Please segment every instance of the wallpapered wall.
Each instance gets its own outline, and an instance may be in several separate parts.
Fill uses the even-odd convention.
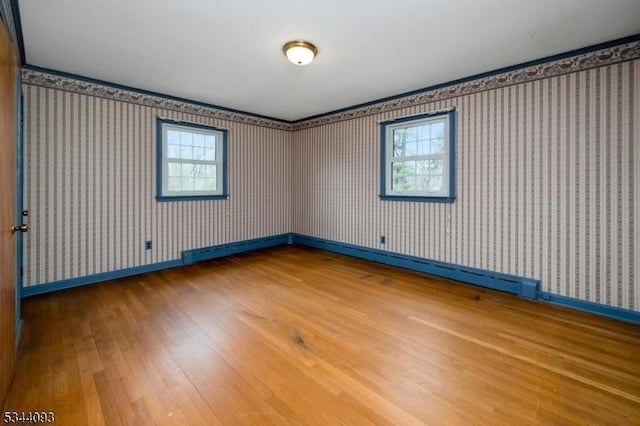
[[[26,235],[24,285],[29,286],[176,259],[183,250],[290,232],[538,279],[546,292],[640,311],[640,258],[636,244],[640,239],[637,213],[640,208],[640,107],[640,41],[553,61],[298,122],[288,123],[102,85],[30,69],[24,69],[25,208],[30,210],[31,231]],[[379,121],[455,106],[457,117],[457,200],[452,204],[379,201]],[[155,202],[155,120],[157,116],[230,128],[230,200],[163,203]],[[153,240],[154,249],[144,251],[144,240]],[[388,242],[379,244],[381,234]]]
[[[640,310],[638,231],[640,145],[638,97],[640,90],[640,60],[618,64],[469,94],[298,130],[293,135],[293,231],[300,234],[539,279],[544,291],[629,309]],[[379,201],[379,121],[455,106],[457,117],[457,201],[452,204]],[[386,245],[379,244],[379,236],[386,236]]]
[[[175,110],[176,103],[157,101],[158,107],[117,100],[71,92],[72,87],[50,88],[27,82],[24,86],[24,121],[25,209],[29,210],[30,231],[25,236],[25,258],[24,285],[29,286],[176,259],[184,250],[290,232],[290,151],[291,135],[289,131],[216,118],[220,111],[211,111],[209,116]],[[162,117],[199,123],[229,129],[229,200],[220,200],[177,202],[155,202],[156,160],[155,117]],[[153,240],[153,250],[145,250],[145,240]]]

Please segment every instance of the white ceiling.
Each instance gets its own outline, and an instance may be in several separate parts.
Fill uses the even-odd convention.
[[[359,0],[69,0],[19,0],[27,64],[39,66],[148,90],[287,120],[295,120],[575,49],[640,33],[640,0],[403,0],[385,1]],[[287,61],[281,50],[283,43],[295,39],[312,41],[319,49],[317,59],[307,67],[294,66]]]

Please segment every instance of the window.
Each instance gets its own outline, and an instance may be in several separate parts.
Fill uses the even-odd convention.
[[[381,123],[381,199],[386,200],[436,202],[454,202],[455,195],[455,111],[451,110],[398,119]]]
[[[157,119],[157,134],[158,144],[157,151],[158,167],[157,184],[157,200],[162,201],[168,201],[202,199],[218,199],[227,197],[227,131],[202,125]]]

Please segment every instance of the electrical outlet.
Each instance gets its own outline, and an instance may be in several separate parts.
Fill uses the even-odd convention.
[[[380,244],[385,244],[386,242],[386,237],[382,235],[380,237]]]
[[[147,250],[151,250],[152,248],[152,242],[153,241],[149,240],[145,242],[145,249]]]

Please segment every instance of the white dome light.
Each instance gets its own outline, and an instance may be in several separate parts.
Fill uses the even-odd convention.
[[[291,63],[301,66],[306,65],[313,61],[317,53],[317,48],[311,43],[304,41],[290,41],[283,46],[283,51]]]

